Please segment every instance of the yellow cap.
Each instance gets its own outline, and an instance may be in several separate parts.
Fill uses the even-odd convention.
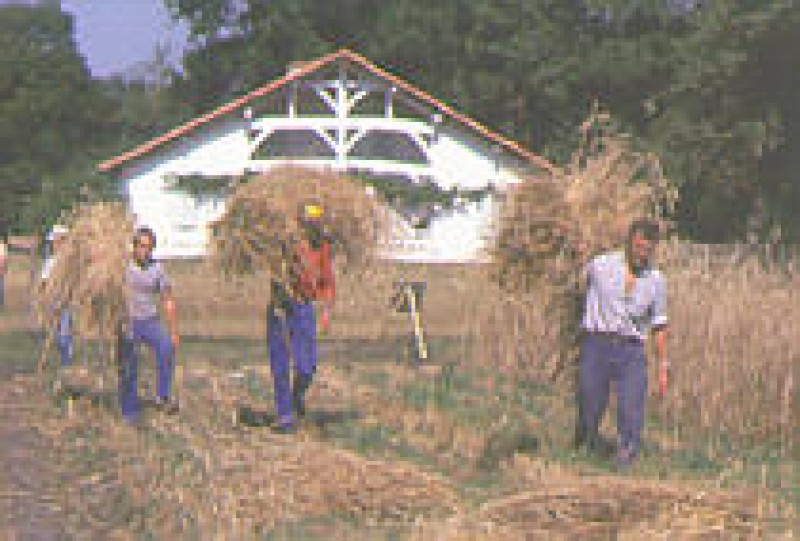
[[[308,204],[310,205],[305,205],[304,210],[304,214],[306,218],[313,219],[317,219],[322,217],[324,213],[323,209],[320,205]]]

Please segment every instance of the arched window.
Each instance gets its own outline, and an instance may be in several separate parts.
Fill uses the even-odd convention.
[[[355,144],[349,155],[352,158],[368,160],[385,160],[428,165],[428,159],[425,153],[413,139],[406,134],[388,131],[375,130],[368,133]]]
[[[335,158],[335,153],[323,138],[313,131],[305,129],[287,129],[285,130],[278,130],[271,134],[258,148],[253,155],[253,159],[280,159],[284,158],[293,159],[326,159]]]

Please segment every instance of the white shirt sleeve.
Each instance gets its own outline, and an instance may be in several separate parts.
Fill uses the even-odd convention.
[[[667,306],[667,300],[666,281],[663,275],[659,273],[654,284],[655,290],[654,294],[652,326],[656,327],[664,325],[668,323]]]
[[[41,274],[41,280],[47,280],[51,274],[55,264],[55,257],[50,257],[44,262]]]

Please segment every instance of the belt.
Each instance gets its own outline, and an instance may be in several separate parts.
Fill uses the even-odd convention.
[[[638,337],[622,335],[617,333],[610,332],[590,331],[585,331],[587,336],[597,337],[615,344],[634,345],[642,345],[644,342]]]

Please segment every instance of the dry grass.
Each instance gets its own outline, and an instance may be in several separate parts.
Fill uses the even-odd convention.
[[[339,266],[349,272],[370,269],[380,240],[389,236],[389,223],[376,198],[368,194],[364,185],[330,170],[319,170],[296,167],[284,167],[249,180],[238,186],[227,203],[225,213],[213,226],[212,254],[210,259],[213,265],[227,275],[241,276],[256,273],[266,283],[272,280],[289,285],[293,266],[292,247],[303,237],[298,219],[303,205],[312,204],[321,205],[324,210],[322,225],[323,235],[333,241]]]
[[[54,307],[69,306],[74,313],[78,332],[82,334],[100,334],[105,337],[115,334],[126,308],[125,269],[130,257],[130,241],[133,231],[132,219],[123,204],[100,203],[77,207],[65,221],[69,231],[56,259],[54,267],[40,298],[40,305],[46,328],[50,330],[58,324],[51,316]]]
[[[583,282],[582,268],[586,259],[621,245],[629,222],[642,217],[660,218],[674,205],[674,192],[669,188],[657,156],[636,150],[629,137],[613,132],[609,115],[594,111],[581,128],[581,140],[567,167],[552,178],[531,180],[513,188],[503,210],[492,254],[491,277],[500,287],[489,294],[492,301],[478,313],[477,324],[483,327],[486,347],[477,349],[478,360],[513,367],[523,366],[530,371],[531,355],[545,344],[546,355],[536,355],[536,370],[548,372],[552,379],[562,374],[574,375]]]
[[[495,245],[492,251],[493,275],[503,289],[515,293],[574,287],[580,264],[579,251],[590,257],[617,247],[622,243],[628,224],[635,219],[644,217],[661,218],[674,204],[675,196],[663,174],[658,156],[635,150],[629,136],[612,132],[611,120],[607,115],[594,111],[581,128],[581,138],[568,166],[555,176],[544,179],[532,179],[513,188],[502,213]]]
[[[570,462],[561,449],[541,449],[541,455],[502,455],[491,488],[467,491],[459,485],[474,474],[488,443],[521,422],[533,434],[569,432],[570,401],[561,395],[553,396],[553,409],[543,412],[525,407],[523,385],[530,380],[547,382],[557,335],[547,328],[547,311],[531,299],[511,316],[507,307],[517,299],[503,296],[483,267],[396,266],[387,264],[375,270],[389,284],[399,278],[426,280],[429,285],[424,314],[430,335],[458,337],[456,350],[447,356],[458,376],[469,378],[472,389],[440,387],[428,376],[378,356],[370,369],[349,351],[326,353],[308,403],[331,414],[354,412],[353,420],[331,421],[334,427],[307,427],[299,436],[287,439],[274,436],[262,426],[233,426],[232,414],[242,403],[259,412],[272,412],[270,375],[262,345],[258,358],[250,358],[234,343],[215,353],[181,353],[177,383],[183,408],[178,417],[150,416],[142,432],[122,426],[114,400],[113,367],[101,364],[109,388],[97,388],[97,373],[83,383],[101,403],[83,399],[54,412],[42,406],[41,415],[24,418],[58,445],[58,452],[89,458],[78,482],[67,485],[59,502],[83,518],[68,530],[83,533],[90,525],[111,536],[146,530],[158,538],[203,537],[255,539],[286,524],[312,524],[316,517],[332,517],[316,533],[319,539],[392,538],[368,529],[377,524],[410,539],[618,538],[622,539],[770,537],[764,527],[774,513],[758,478],[744,490],[720,490],[718,474],[706,473],[704,482],[597,476],[596,466]],[[669,285],[674,378],[667,401],[655,403],[645,439],[669,440],[664,450],[713,446],[714,455],[745,463],[750,452],[775,441],[779,458],[788,460],[792,442],[793,368],[800,346],[789,324],[799,316],[797,267],[764,265],[737,248],[725,257],[702,247],[664,245],[660,257]],[[203,277],[196,262],[170,264],[185,331],[201,336],[264,338],[263,308],[255,293],[267,285],[254,277],[243,277],[240,284]],[[378,342],[411,331],[407,317],[390,311],[384,290],[366,288],[355,276],[341,275],[332,338],[368,338]],[[367,454],[351,439],[374,433],[387,434],[386,449]],[[496,350],[479,366],[469,363],[471,339]],[[488,324],[505,325],[517,321],[506,342],[486,340]],[[422,467],[392,449],[394,439],[434,464]],[[131,518],[117,517],[108,498],[97,494],[118,494],[131,510]],[[513,359],[508,378],[484,369],[498,367],[487,359]],[[410,388],[445,393],[443,404],[430,396],[408,394]],[[664,477],[683,476],[679,462],[667,462]],[[330,436],[327,431],[345,426],[359,436]],[[10,283],[24,287],[17,262]],[[384,375],[384,385],[371,384],[368,373]],[[478,311],[488,318],[479,326],[470,315]],[[150,382],[149,361],[145,355],[143,381]],[[10,291],[14,307],[22,306],[18,291]],[[645,456],[645,462],[656,468],[661,457]],[[738,466],[723,461],[728,476]],[[791,522],[794,511],[781,511]]]
[[[59,311],[67,306],[73,314],[76,330],[80,335],[112,340],[118,332],[127,310],[127,290],[125,286],[125,270],[130,257],[129,250],[133,227],[132,218],[122,203],[97,203],[90,205],[80,205],[71,212],[65,221],[69,231],[57,255],[53,269],[38,299],[39,314],[47,337],[45,347],[40,359],[40,371],[58,327]]]
[[[672,323],[669,349],[674,371],[667,399],[653,403],[653,412],[673,438],[680,441],[703,432],[703,442],[710,435],[718,446],[724,439],[749,445],[771,441],[781,442],[781,455],[788,456],[794,443],[792,434],[795,390],[793,368],[800,358],[800,343],[791,323],[800,318],[799,277],[793,264],[765,264],[741,246],[725,249],[728,255],[716,254],[707,247],[667,243],[659,248],[659,264],[668,279],[669,310]],[[507,296],[491,282],[487,268],[458,266],[400,266],[385,264],[376,272],[388,285],[401,278],[426,281],[429,285],[423,318],[430,335],[457,337],[462,370],[471,370],[476,356],[480,367],[493,367],[515,377],[549,384],[560,360],[559,329],[552,322],[547,306],[534,295]],[[245,288],[223,305],[208,284],[189,269],[175,269],[185,321],[184,328],[197,335],[262,337],[264,332],[263,310]],[[387,339],[410,332],[406,315],[393,313],[383,289],[371,290],[356,279],[342,275],[330,339],[357,338]],[[256,281],[248,284],[252,289],[265,286]]]
[[[763,260],[758,254],[744,246],[730,248],[715,257],[709,247],[668,244],[661,251],[669,287],[669,310],[671,321],[670,357],[674,360],[673,381],[666,401],[659,405],[658,413],[665,423],[686,436],[699,431],[711,436],[712,443],[725,446],[776,443],[784,456],[790,456],[796,443],[796,404],[795,371],[800,362],[800,337],[796,323],[800,317],[800,276],[795,261],[781,264]]]

